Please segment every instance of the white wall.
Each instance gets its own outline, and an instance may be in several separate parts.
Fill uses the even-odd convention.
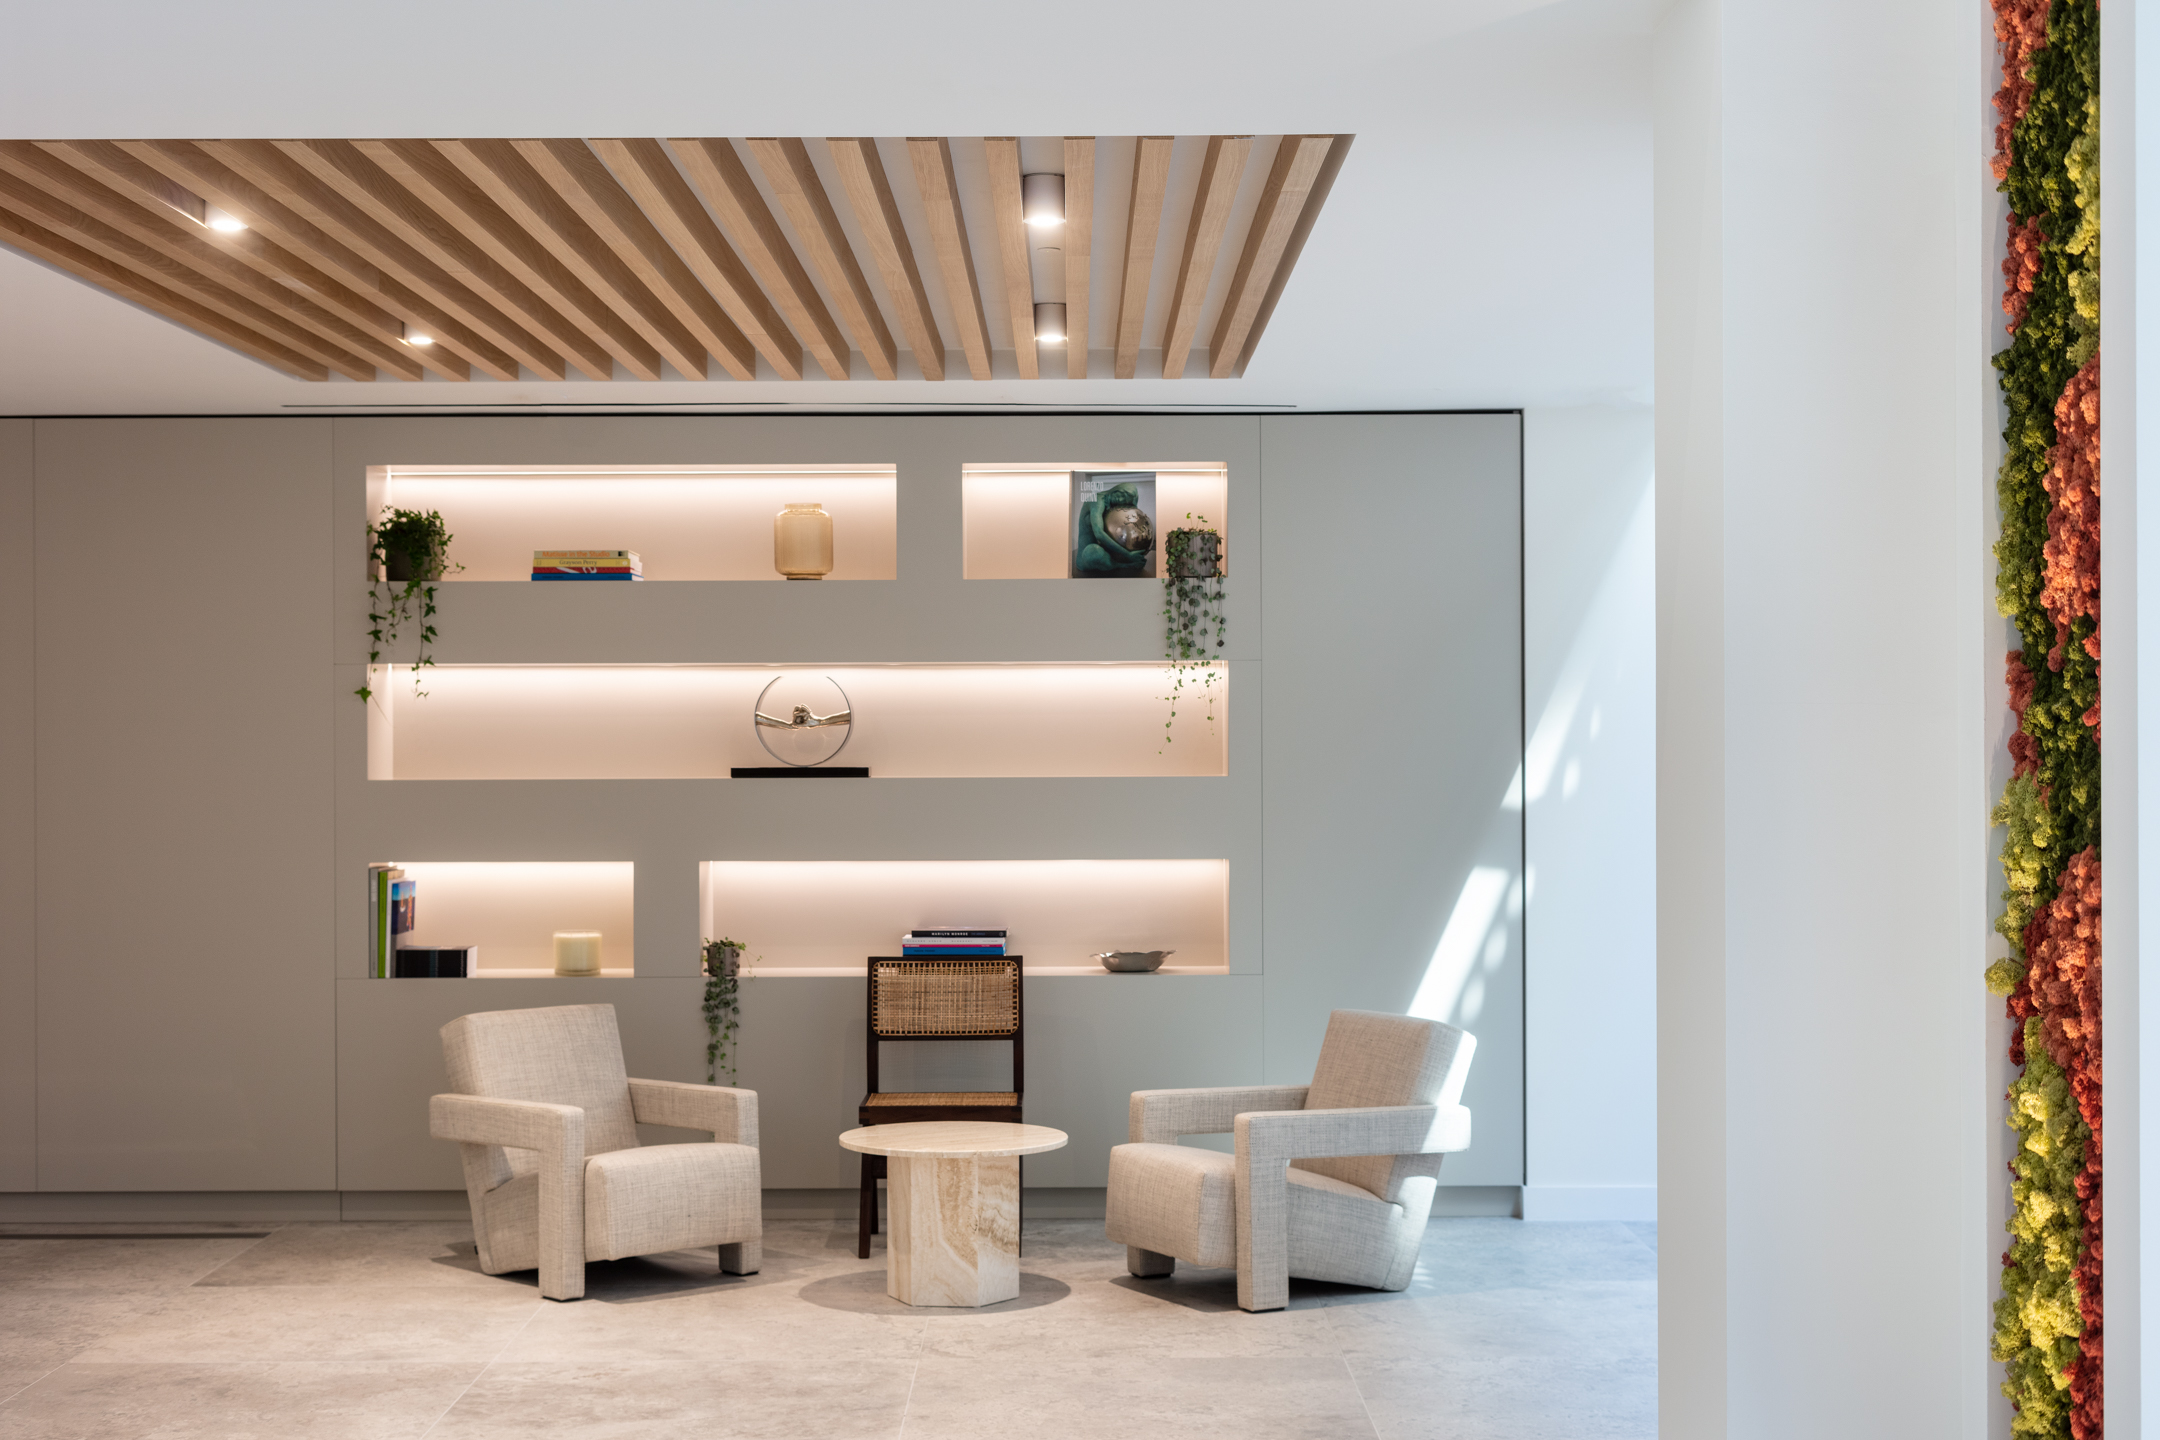
[[[1639,407],[1529,410],[1524,427],[1524,634],[1527,743],[1523,779],[1528,910],[1525,1019],[1526,1170],[1523,1212],[1528,1220],[1656,1220],[1656,852],[1656,623],[1652,413]]]
[[[1659,105],[1660,1103],[1662,1433],[1672,1437],[1984,1434],[1987,1310],[1999,1237],[1987,1236],[1987,1090],[1984,895],[1986,660],[1982,434],[1988,374],[1977,297],[1984,282],[1986,10],[1938,0],[1755,7],[1685,0],[1664,21]]]

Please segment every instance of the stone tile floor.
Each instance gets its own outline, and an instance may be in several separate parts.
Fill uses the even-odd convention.
[[[66,1238],[0,1238],[0,1440],[283,1440],[491,1440],[495,1437],[906,1437],[1459,1437],[1468,1440],[1652,1437],[1656,1430],[1656,1227],[1449,1218],[1431,1222],[1413,1285],[1400,1295],[1294,1281],[1290,1309],[1257,1316],[1236,1310],[1232,1273],[1184,1269],[1167,1282],[1134,1280],[1096,1221],[1031,1221],[1019,1299],[981,1311],[912,1311],[884,1296],[882,1243],[869,1262],[855,1259],[852,1223],[772,1222],[761,1275],[722,1277],[709,1250],[591,1266],[586,1301],[561,1305],[539,1299],[532,1275],[482,1276],[464,1223],[290,1224],[207,1238],[130,1238],[146,1231],[202,1233],[206,1226],[17,1226]]]

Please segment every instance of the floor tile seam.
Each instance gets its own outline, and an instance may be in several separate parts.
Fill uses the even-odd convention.
[[[1344,1375],[1349,1381],[1364,1416],[1375,1440],[1380,1440],[1380,1432],[1377,1422],[1363,1393],[1354,1369],[1347,1354],[1337,1356],[1337,1361],[1342,1367]]]
[[[519,1327],[508,1337],[491,1358],[481,1364],[474,1374],[421,1434],[420,1440],[432,1435],[442,1422],[471,1391],[502,1359],[550,1302],[543,1298],[533,1302],[533,1307]]]
[[[187,1286],[179,1288],[191,1288],[227,1266],[238,1262],[255,1249],[267,1243],[284,1229],[289,1227],[289,1222],[272,1222],[262,1227],[265,1233],[249,1242],[240,1252],[220,1260],[217,1264],[188,1282]]]
[[[70,1357],[57,1362],[34,1378],[4,1395],[0,1395],[0,1409],[3,1409],[71,1363],[75,1363],[74,1358]]]

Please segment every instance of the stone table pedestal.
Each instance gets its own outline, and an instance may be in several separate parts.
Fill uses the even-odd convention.
[[[966,1121],[908,1123],[858,1128],[838,1137],[844,1149],[888,1156],[888,1294],[908,1305],[979,1307],[1018,1297],[1019,1156],[1058,1149],[1068,1142],[1064,1132],[1037,1125]]]

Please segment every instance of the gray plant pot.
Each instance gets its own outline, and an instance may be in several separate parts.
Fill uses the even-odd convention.
[[[1175,578],[1215,578],[1221,575],[1221,536],[1217,531],[1179,531],[1187,537],[1184,551],[1176,560],[1172,573]]]
[[[386,547],[383,552],[385,579],[392,583],[407,583],[416,580],[424,582],[440,580],[444,574],[445,562],[441,555],[426,556],[421,564],[416,567],[413,557],[406,551]]]

